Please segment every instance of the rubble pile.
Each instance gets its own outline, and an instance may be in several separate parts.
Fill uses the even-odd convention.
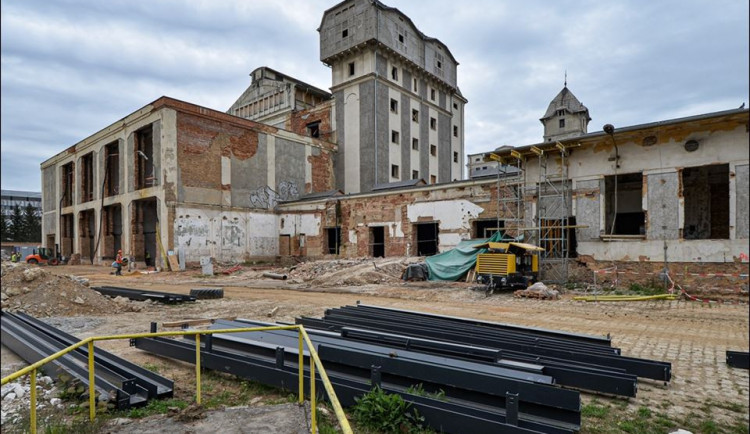
[[[397,284],[402,283],[400,278],[406,266],[414,259],[406,258],[357,258],[342,260],[325,260],[306,262],[301,263],[288,269],[281,269],[277,271],[288,275],[291,283],[307,283],[311,286],[320,287],[343,286],[357,286],[386,283]]]
[[[531,286],[526,289],[522,290],[516,290],[514,293],[514,297],[521,298],[530,298],[548,300],[556,300],[560,298],[560,294],[558,290],[548,288],[547,286],[540,282],[536,282]]]
[[[20,311],[36,317],[88,315],[93,314],[99,315],[124,312],[141,311],[141,303],[133,303],[128,300],[114,300],[108,297],[104,296],[88,287],[88,279],[76,276],[60,276],[49,273],[39,266],[3,261],[1,268],[0,277],[2,277],[0,296],[2,309],[12,312]]]
[[[2,386],[1,392],[2,400],[2,409],[0,413],[0,426],[4,432],[6,428],[20,423],[23,419],[28,417],[30,406],[30,379],[28,375]],[[64,405],[62,401],[59,397],[62,391],[56,386],[51,378],[47,376],[40,376],[37,380],[37,411],[49,408],[63,409]]]

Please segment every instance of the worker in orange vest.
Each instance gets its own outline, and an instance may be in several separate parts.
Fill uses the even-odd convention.
[[[118,250],[118,251],[115,262],[115,266],[116,270],[115,275],[117,276],[121,276],[122,264],[123,263],[122,250]]]

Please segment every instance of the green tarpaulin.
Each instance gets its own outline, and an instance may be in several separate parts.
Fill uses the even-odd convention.
[[[487,239],[478,239],[461,241],[456,248],[442,253],[425,258],[425,262],[429,270],[429,280],[435,280],[454,281],[458,280],[463,276],[475,265],[478,254],[486,252],[488,249],[477,249],[472,246],[490,242],[498,242],[502,240],[502,236],[500,232],[496,232],[493,236]]]

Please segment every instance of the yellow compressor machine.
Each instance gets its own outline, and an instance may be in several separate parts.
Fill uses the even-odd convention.
[[[539,253],[545,249],[530,244],[514,242],[489,242],[472,247],[477,248],[483,248],[488,249],[487,253],[478,254],[475,269],[477,281],[488,286],[488,290],[512,288],[526,288],[538,280]]]

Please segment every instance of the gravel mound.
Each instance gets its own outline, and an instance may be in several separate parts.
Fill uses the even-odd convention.
[[[99,315],[138,311],[142,310],[141,303],[134,303],[127,300],[114,300],[99,293],[89,288],[87,279],[76,276],[59,276],[49,273],[39,266],[3,261],[1,268],[1,285],[0,296],[2,309],[12,312],[23,312],[36,317],[95,315]]]

